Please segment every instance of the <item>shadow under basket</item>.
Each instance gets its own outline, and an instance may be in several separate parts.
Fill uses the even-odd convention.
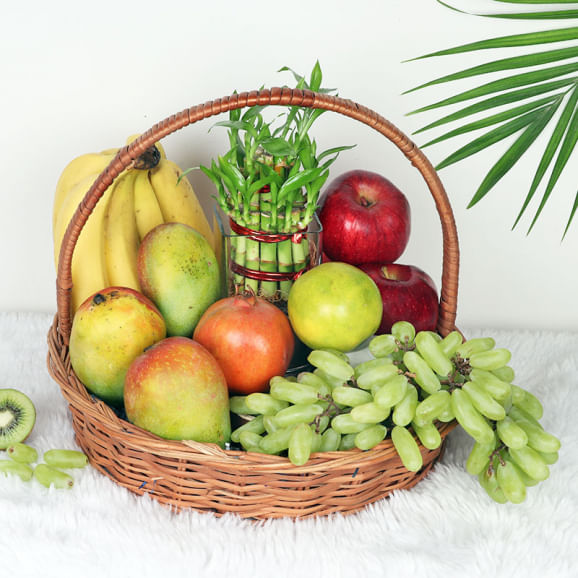
[[[285,457],[234,450],[224,450],[213,444],[165,440],[135,426],[120,417],[106,404],[89,393],[74,373],[70,363],[68,345],[72,321],[70,313],[71,267],[72,256],[79,234],[96,204],[116,177],[149,148],[165,136],[203,119],[233,110],[260,105],[297,106],[331,111],[360,122],[375,130],[391,141],[421,174],[433,198],[441,222],[443,249],[438,331],[443,337],[455,328],[459,262],[457,231],[449,200],[436,172],[421,150],[395,126],[372,110],[349,100],[325,94],[286,88],[273,88],[228,96],[189,108],[158,123],[121,150],[96,180],[81,203],[63,240],[57,278],[57,312],[48,334],[48,370],[61,389],[70,409],[77,442],[94,468],[137,495],[146,495],[176,510],[189,509],[221,515],[231,513],[250,519],[299,518],[354,513],[400,489],[409,489],[425,477],[442,454],[447,434],[456,426],[455,422],[437,424],[444,443],[437,450],[428,450],[420,444],[424,466],[417,472],[410,472],[403,465],[389,437],[369,451],[354,450],[317,453],[303,466],[295,466]]]

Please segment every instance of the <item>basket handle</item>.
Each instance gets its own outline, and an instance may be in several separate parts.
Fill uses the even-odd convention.
[[[423,152],[403,133],[391,123],[374,111],[350,100],[306,90],[276,87],[257,91],[238,93],[188,108],[159,122],[129,144],[120,149],[115,157],[94,182],[77,208],[64,235],[59,256],[57,276],[57,308],[58,330],[65,344],[68,345],[72,322],[71,305],[72,274],[71,269],[73,251],[81,231],[100,198],[118,175],[126,169],[149,148],[166,136],[200,120],[233,110],[260,105],[298,106],[306,108],[316,108],[339,113],[369,126],[390,140],[420,172],[432,194],[442,227],[443,257],[438,324],[438,333],[445,335],[455,329],[459,267],[459,251],[457,231],[453,214],[449,200],[437,173]]]

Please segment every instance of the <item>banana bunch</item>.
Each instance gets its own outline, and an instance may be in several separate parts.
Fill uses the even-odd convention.
[[[72,294],[71,305],[73,313],[88,296],[109,286],[122,286],[141,291],[137,273],[137,255],[140,242],[149,231],[161,223],[178,222],[191,226],[204,235],[219,257],[220,242],[216,233],[215,220],[211,228],[201,205],[188,179],[180,178],[182,171],[176,163],[167,159],[162,147],[157,142],[156,147],[160,153],[160,161],[153,167],[144,163],[139,163],[120,174],[100,199],[81,232],[74,250],[72,262]],[[88,153],[75,158],[65,167],[58,180],[53,203],[53,236],[55,265],[57,268],[62,241],[68,225],[82,199],[100,174],[114,158],[119,149],[108,149],[97,153]],[[131,136],[126,142],[131,142],[137,136]]]

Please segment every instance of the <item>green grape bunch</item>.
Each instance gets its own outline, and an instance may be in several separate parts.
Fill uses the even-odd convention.
[[[313,453],[351,450],[355,448],[365,451],[375,447],[389,437],[404,467],[415,473],[424,466],[420,445],[429,450],[440,448],[442,441],[438,426],[455,420],[475,442],[466,462],[466,472],[477,477],[481,486],[492,499],[500,503],[520,503],[526,499],[526,489],[549,477],[549,466],[557,461],[561,442],[540,424],[544,406],[532,393],[514,384],[515,374],[510,364],[511,354],[506,348],[497,348],[493,337],[478,337],[465,340],[460,332],[454,331],[443,337],[432,331],[416,331],[410,322],[400,321],[393,325],[390,333],[374,337],[367,345],[372,358],[353,366],[347,354],[333,350],[314,349],[307,358],[313,369],[291,377],[277,376],[271,378],[269,392],[230,397],[230,410],[246,420],[232,432],[231,440],[247,451],[287,456],[294,466],[305,466]]]

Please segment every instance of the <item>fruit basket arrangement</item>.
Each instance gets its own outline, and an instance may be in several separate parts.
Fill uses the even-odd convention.
[[[429,444],[413,432],[413,455],[401,460],[399,447],[408,441],[385,436],[385,427],[379,424],[373,430],[379,442],[312,452],[310,427],[302,428],[309,445],[305,455],[277,452],[266,453],[250,442],[264,432],[263,422],[271,412],[262,408],[248,407],[248,396],[232,396],[230,410],[242,421],[233,438],[238,442],[243,430],[247,431],[244,447],[199,441],[167,439],[135,424],[135,420],[121,412],[103,396],[93,395],[73,367],[70,352],[73,313],[78,305],[71,307],[73,284],[73,255],[81,232],[94,216],[97,205],[121,173],[138,162],[164,137],[199,121],[225,113],[274,106],[337,113],[366,125],[393,143],[404,157],[420,172],[435,203],[442,229],[443,258],[436,332],[420,332],[425,353],[427,339],[438,344],[443,337],[454,351],[464,340],[455,325],[457,302],[459,259],[458,237],[450,203],[437,173],[420,149],[394,125],[374,111],[354,102],[316,90],[282,87],[234,94],[191,107],[160,122],[116,152],[112,152],[105,169],[99,171],[70,220],[58,251],[57,313],[49,333],[48,367],[69,405],[77,441],[95,468],[135,494],[147,494],[159,502],[177,510],[190,508],[219,515],[233,513],[245,518],[257,519],[287,517],[298,518],[353,513],[399,489],[411,488],[426,476],[442,453],[445,438],[457,423],[453,415],[435,422],[436,443]],[[339,375],[342,383],[354,377],[347,357],[321,349],[310,354],[309,361],[319,369]],[[273,413],[299,405],[302,400],[291,387],[297,380],[277,376],[275,386],[278,392],[288,390]],[[391,335],[385,335],[369,344],[377,361],[391,353]],[[397,327],[408,343],[416,337],[410,326],[402,324]],[[354,393],[371,402],[374,396],[359,386]],[[104,301],[109,294],[102,290],[95,298]],[[315,382],[315,372],[306,372],[308,377]],[[344,391],[341,407],[348,404]],[[139,403],[135,394],[131,408]],[[496,446],[492,429],[492,452]]]

